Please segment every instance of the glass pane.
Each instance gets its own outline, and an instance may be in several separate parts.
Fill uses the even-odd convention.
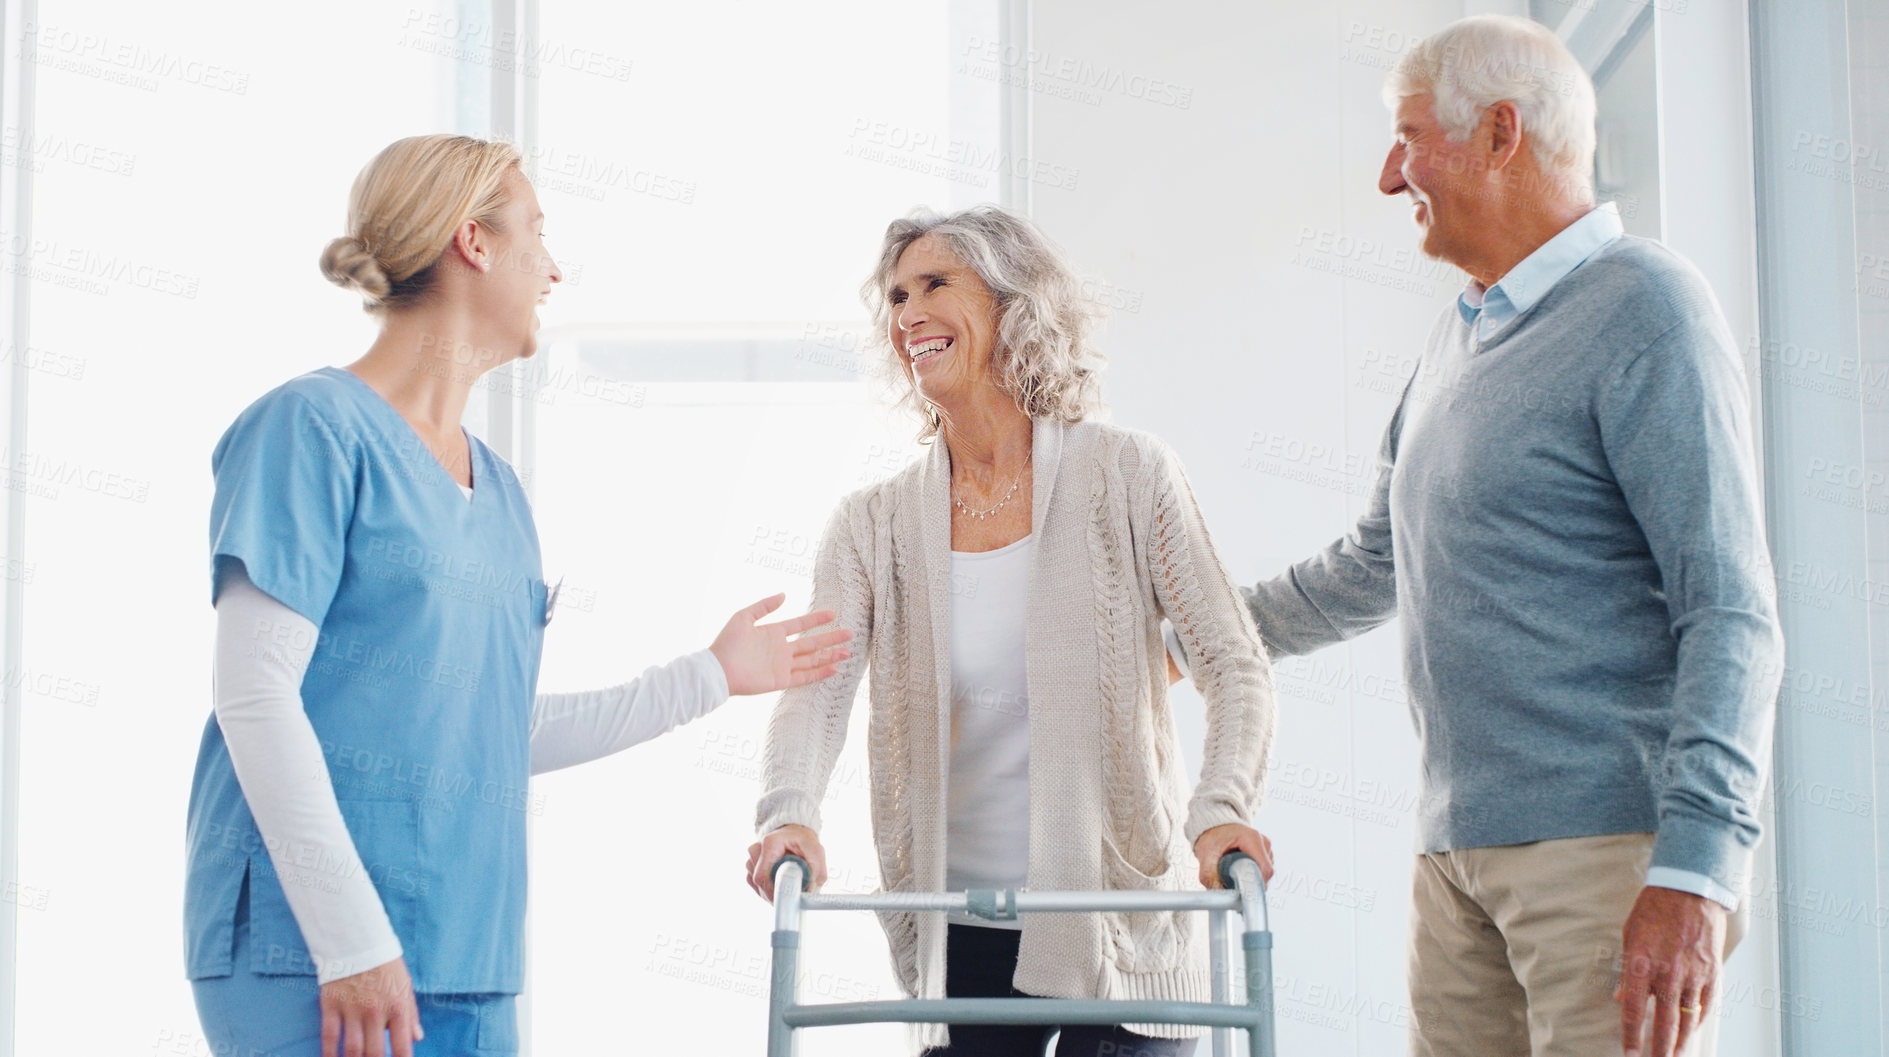
[[[914,453],[914,424],[890,413],[877,393],[858,293],[887,222],[921,204],[944,210],[999,196],[998,84],[956,70],[971,42],[995,39],[995,3],[917,5],[823,4],[817,10],[715,1],[689,5],[544,4],[541,43],[582,42],[622,60],[593,70],[546,62],[539,76],[541,137],[532,151],[550,246],[568,273],[544,313],[543,358],[526,372],[539,387],[533,485],[549,580],[566,582],[548,639],[541,686],[560,691],[608,685],[709,643],[736,608],[785,590],[787,614],[807,607],[814,550],[827,517],[843,494],[899,469]],[[631,1032],[639,1050],[736,1054],[763,1049],[772,913],[743,883],[770,698],[741,698],[656,742],[534,783],[530,1022],[536,1053],[570,1053]],[[897,998],[883,934],[870,914],[818,914],[805,930],[803,1000]],[[878,886],[867,812],[863,695],[823,821],[837,891]],[[806,1032],[801,1054],[902,1052],[904,1027],[871,1026]]]
[[[446,126],[450,62],[406,44],[402,24],[419,5],[342,0],[291,22],[292,35],[263,36],[253,6],[47,0],[29,45],[38,76],[37,126],[29,142],[7,145],[36,170],[30,452],[9,452],[12,487],[27,500],[25,639],[23,706],[17,1053],[206,1054],[181,964],[183,822],[195,751],[210,709],[212,626],[205,551],[212,445],[239,411],[267,389],[314,366],[354,360],[374,333],[356,300],[321,279],[315,260],[342,227],[348,189],[359,167],[393,138]]]
[[[1650,16],[1636,23],[1644,28],[1629,36],[1616,54],[1596,70],[1597,127],[1595,189],[1598,201],[1616,203],[1626,233],[1657,239],[1663,235],[1660,217],[1660,150],[1655,40]]]
[[[815,545],[837,497],[905,462],[913,445],[860,383],[686,382],[632,383],[605,375],[597,390],[630,392],[632,405],[588,396],[564,397],[542,421],[537,501],[550,581],[564,577],[564,593],[547,641],[544,688],[578,689],[620,682],[647,666],[706,646],[736,608],[777,592],[788,592],[787,613],[806,609]],[[770,697],[734,699],[706,718],[616,757],[534,781],[531,1017],[537,1053],[571,1052],[623,1031],[625,996],[633,996],[638,1043],[657,1052],[745,1053],[763,1050],[772,910],[745,887],[741,870],[751,832]],[[806,929],[804,1001],[897,998],[882,933],[870,914],[817,914]],[[873,890],[878,882],[867,816],[864,693],[828,799],[822,836],[834,867],[831,890]],[[903,1029],[878,1027],[812,1031],[801,1041],[803,1054],[898,1052]]]
[[[552,298],[545,324],[853,319],[861,313],[857,292],[887,221],[921,204],[943,209],[998,197],[995,84],[951,73],[958,52],[981,31],[970,16],[994,3],[888,7],[856,0],[807,7],[721,2],[659,5],[543,3],[540,40],[546,51],[587,45],[611,60],[595,69],[548,61],[541,65],[538,142],[531,149],[536,185],[547,214],[546,240],[567,270],[566,284]]]
[[[1855,193],[1860,366],[1857,375],[1863,406],[1866,458],[1859,487],[1844,479],[1839,495],[1848,503],[1860,506],[1868,515],[1869,580],[1874,584],[1889,582],[1889,159],[1889,68],[1889,10],[1878,4],[1850,4],[1851,142],[1830,147],[1841,165],[1836,174],[1849,176]],[[1889,620],[1871,606],[1870,647],[1873,684],[1863,718],[1871,724],[1876,744],[1875,804],[1881,805],[1889,791]],[[1889,877],[1889,813],[1878,812],[1878,877]],[[1885,974],[1881,984],[1885,1037],[1889,1037],[1889,948],[1879,958]],[[1878,942],[1889,946],[1889,934],[1878,928]],[[1828,480],[1816,483],[1827,491]]]

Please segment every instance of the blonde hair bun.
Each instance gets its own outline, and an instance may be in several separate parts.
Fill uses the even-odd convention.
[[[370,303],[377,303],[386,297],[391,289],[391,283],[380,263],[361,238],[353,236],[344,236],[331,241],[320,257],[321,272],[333,283],[347,289],[359,290]]]
[[[391,143],[361,170],[351,188],[345,235],[330,242],[320,257],[321,272],[333,283],[360,292],[369,313],[382,314],[424,302],[435,284],[437,264],[460,224],[471,219],[494,231],[502,230],[499,215],[507,200],[504,178],[521,167],[521,155],[512,144],[448,134],[408,137]]]

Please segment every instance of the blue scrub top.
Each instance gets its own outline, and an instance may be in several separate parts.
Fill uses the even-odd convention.
[[[298,377],[260,398],[238,417],[215,448],[210,540],[213,603],[221,572],[238,560],[257,587],[314,623],[320,632],[300,693],[321,745],[344,819],[400,941],[417,992],[518,993],[522,988],[530,723],[547,610],[539,544],[527,498],[511,466],[472,437],[474,494],[469,501],[396,410],[354,373],[332,366]],[[187,971],[192,980],[230,974],[235,906],[247,873],[253,972],[311,976],[315,970],[233,770],[214,714],[203,734],[189,807],[185,922]]]

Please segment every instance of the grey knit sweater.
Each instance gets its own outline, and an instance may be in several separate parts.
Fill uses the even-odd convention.
[[[1198,889],[1192,843],[1206,829],[1229,821],[1251,825],[1260,801],[1274,723],[1273,677],[1247,610],[1214,548],[1176,458],[1154,437],[1091,421],[1069,425],[1038,418],[1033,426],[1033,539],[1026,645],[1030,738],[1029,787],[1029,886],[1048,890]],[[757,822],[762,833],[790,823],[819,828],[822,795],[840,750],[856,690],[869,664],[871,803],[877,850],[886,891],[938,891],[944,887],[950,715],[950,465],[941,442],[903,472],[845,498],[829,521],[816,562],[812,607],[832,609],[855,634],[854,655],[833,679],[785,692],[770,722]],[[1047,997],[1207,1000],[1209,980],[1200,914],[1026,915],[1014,986]],[[1161,624],[1165,616],[1180,631],[1207,707],[1207,742],[1200,781],[1191,796],[1168,698]],[[939,914],[883,914],[898,979],[916,997],[943,997],[946,924]],[[1198,1034],[1196,1028],[1143,1026],[1141,1030],[1172,1035]],[[935,1045],[943,1032],[928,1029],[921,1040]]]
[[[1708,287],[1692,267],[1652,241],[1623,236],[1601,249],[1483,344],[1452,306],[1440,318],[1383,441],[1375,492],[1351,535],[1247,594],[1269,648],[1294,655],[1346,639],[1399,614],[1410,703],[1422,746],[1421,849],[1435,851],[1624,832],[1657,832],[1652,865],[1700,873],[1737,891],[1750,866],[1782,665],[1782,648],[1748,426],[1748,396],[1736,349]]]

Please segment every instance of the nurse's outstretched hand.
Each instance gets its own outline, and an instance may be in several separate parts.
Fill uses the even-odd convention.
[[[392,1057],[412,1057],[413,1043],[423,1037],[412,985],[403,957],[392,961],[365,972],[335,980],[320,986],[319,1003],[322,1018],[321,1057],[385,1057],[383,1039],[391,1035]]]
[[[851,651],[840,645],[853,637],[851,630],[837,629],[817,634],[801,634],[834,621],[835,613],[824,610],[769,624],[757,623],[784,603],[785,594],[778,594],[735,613],[710,648],[724,672],[731,695],[761,694],[815,682],[838,673],[838,663],[848,658]]]

